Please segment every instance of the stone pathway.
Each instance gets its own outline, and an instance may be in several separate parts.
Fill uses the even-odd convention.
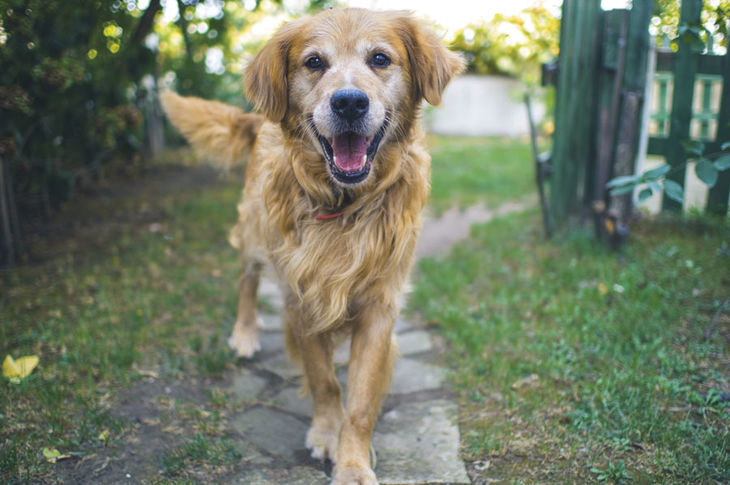
[[[459,456],[458,409],[453,397],[445,387],[446,370],[438,365],[438,337],[419,327],[403,320],[398,320],[396,326],[401,354],[396,366],[391,391],[386,399],[374,433],[373,443],[377,456],[376,473],[382,485],[419,484],[470,484],[464,465]],[[233,425],[243,438],[238,449],[249,464],[244,473],[236,478],[236,483],[251,485],[304,485],[327,484],[329,472],[322,463],[311,458],[304,445],[312,409],[309,398],[299,399],[298,394],[302,373],[286,358],[280,315],[276,314],[262,314],[261,350],[254,359],[246,362],[232,383],[232,391],[240,399],[249,404],[242,413],[233,419]],[[277,311],[281,309],[281,296],[275,284],[264,279],[259,292]],[[339,381],[345,385],[349,346],[345,343],[335,353]]]
[[[465,485],[471,483],[459,454],[458,405],[445,384],[446,370],[439,365],[442,346],[438,334],[399,318],[395,327],[401,355],[397,362],[390,392],[386,399],[374,432],[373,443],[377,456],[376,473],[381,485]],[[249,485],[312,485],[329,483],[328,471],[320,461],[311,458],[304,445],[312,410],[309,398],[299,399],[298,392],[301,382],[301,371],[288,361],[285,351],[280,313],[283,303],[279,288],[272,281],[263,280],[258,294],[277,312],[262,315],[261,350],[252,360],[246,361],[232,385],[232,391],[242,401],[249,404],[242,413],[233,419],[234,426],[243,438],[237,448],[249,465],[234,483]],[[506,204],[490,211],[484,206],[476,206],[463,211],[452,209],[438,218],[427,218],[417,252],[418,257],[433,256],[445,251],[456,242],[468,236],[471,224],[489,221],[492,217],[528,207],[532,201]],[[335,353],[338,379],[345,386],[349,344],[345,342]]]

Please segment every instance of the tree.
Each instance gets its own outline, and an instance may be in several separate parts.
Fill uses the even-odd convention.
[[[660,45],[669,45],[676,51],[679,40],[691,41],[695,36],[697,45],[702,42],[701,48],[707,46],[710,51],[713,46],[721,46],[727,48],[728,44],[728,20],[730,16],[730,0],[707,0],[703,2],[701,17],[701,23],[697,25],[679,25],[680,2],[676,0],[655,0],[650,30]]]
[[[162,0],[76,0],[72,2],[50,2],[42,0],[0,0],[0,165],[0,265],[11,263],[23,252],[21,235],[30,221],[48,216],[78,188],[94,182],[111,162],[129,164],[139,160],[141,150],[160,136],[159,108],[155,96],[158,72],[175,72],[181,92],[216,97],[238,82],[240,74],[218,69],[210,59],[217,55],[219,60],[236,55],[230,32],[244,30],[256,20],[261,1],[256,0],[246,9],[243,2],[231,0],[166,0],[166,8],[176,5],[180,13],[173,25],[161,25],[159,21],[163,8]],[[268,11],[282,7],[280,0],[268,0]],[[237,102],[242,102],[242,89],[236,88]]]
[[[517,77],[531,84],[537,84],[540,79],[540,65],[557,57],[559,40],[560,20],[549,12],[545,7],[538,5],[526,9],[514,16],[495,15],[491,21],[478,24],[472,24],[458,31],[452,44],[453,48],[464,53],[468,61],[467,71],[476,73],[504,75]]]

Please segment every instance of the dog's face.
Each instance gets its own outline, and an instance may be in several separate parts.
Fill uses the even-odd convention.
[[[247,70],[245,80],[247,96],[271,121],[280,122],[289,135],[305,137],[323,155],[329,175],[340,186],[351,187],[364,183],[370,177],[380,147],[407,132],[422,98],[433,104],[439,104],[443,89],[451,77],[462,69],[462,60],[446,49],[435,35],[415,21],[406,12],[375,12],[359,9],[334,9],[286,24],[260,51]]]

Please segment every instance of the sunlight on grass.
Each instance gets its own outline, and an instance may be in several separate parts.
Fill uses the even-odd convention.
[[[527,140],[516,140],[504,138],[431,136],[429,140],[429,150],[432,156],[432,191],[429,206],[438,214],[454,205],[465,207],[485,201],[492,208],[506,202],[520,200],[536,193],[532,153]]]

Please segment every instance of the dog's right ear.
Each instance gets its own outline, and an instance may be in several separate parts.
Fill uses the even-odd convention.
[[[244,87],[247,98],[254,106],[258,110],[270,120],[277,123],[282,121],[288,108],[288,59],[289,51],[296,37],[298,22],[284,24],[256,55],[246,69],[244,77]]]

